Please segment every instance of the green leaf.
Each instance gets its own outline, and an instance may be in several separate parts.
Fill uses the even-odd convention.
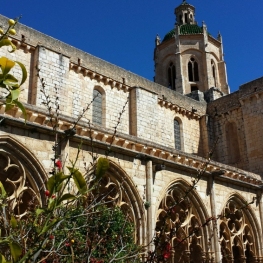
[[[67,193],[63,195],[58,201],[58,205],[64,201],[67,200],[71,200],[76,199],[76,196],[75,196],[71,194]]]
[[[18,244],[15,242],[10,242],[9,245],[11,252],[11,254],[15,262],[16,262],[22,253],[22,249],[19,244]]]
[[[0,185],[1,195],[2,197],[6,197],[7,195],[7,194],[3,185],[0,180]]]
[[[0,60],[0,66],[2,70],[2,72],[4,76],[8,74],[9,71],[14,67],[15,63],[14,61],[10,60],[5,57],[1,57]]]
[[[13,215],[11,217],[10,223],[12,228],[16,228],[18,224],[17,221]]]
[[[11,46],[12,48],[12,50],[8,52],[10,52],[11,53],[15,51],[16,50],[16,46],[8,39],[2,39],[0,42],[0,48],[3,46]]]
[[[1,254],[0,255],[0,263],[6,263],[6,261],[5,257]]]
[[[51,196],[53,192],[54,192],[55,186],[55,175],[53,175],[48,179],[47,184],[47,189],[49,190],[50,194]]]
[[[35,214],[36,212],[36,215],[37,217],[46,210],[38,208],[37,207]]]
[[[18,84],[18,80],[12,75],[11,74],[7,74],[4,80],[3,81],[4,84],[10,86],[15,86],[13,85]]]
[[[100,157],[98,160],[96,168],[96,173],[95,171],[96,179],[98,180],[104,176],[109,167],[109,162],[107,158]]]
[[[78,189],[81,194],[85,194],[86,193],[88,189],[87,190],[87,185],[85,180],[83,176],[79,171],[80,170],[69,167],[67,167],[71,173],[73,177],[75,184],[76,185]]]
[[[20,85],[20,86],[26,81],[27,77],[27,71],[25,67],[21,62],[17,61],[16,62],[20,67],[22,71],[22,79]]]
[[[69,175],[64,175],[64,173],[62,172],[58,172],[58,174],[57,172],[55,176],[56,178],[56,182],[60,183],[69,178],[71,176]]]
[[[26,124],[27,117],[27,114],[25,109],[22,103],[17,100],[15,100],[13,101],[16,106],[22,111],[24,118]]]
[[[13,101],[18,99],[18,98],[20,94],[20,89],[14,89],[10,90],[10,91],[12,98]]]
[[[39,236],[45,233],[53,227],[59,220],[60,219],[53,219],[51,223],[47,225],[45,225],[39,235]]]

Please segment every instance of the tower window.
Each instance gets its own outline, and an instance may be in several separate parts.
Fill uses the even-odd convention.
[[[92,120],[93,124],[102,125],[102,95],[98,90],[94,89],[93,92],[93,98],[94,100],[92,106]]]
[[[168,87],[173,90],[177,89],[176,88],[175,85],[176,74],[175,65],[172,63],[170,63],[168,70]]]
[[[213,81],[214,83],[213,84],[215,88],[217,84],[216,83],[216,73],[215,64],[213,60],[211,62],[212,71]]]
[[[185,23],[188,23],[187,14],[186,12],[185,15]]]
[[[175,119],[174,122],[174,135],[175,149],[180,150],[181,150],[181,136],[180,125],[179,121]]]
[[[199,81],[198,63],[196,62],[194,58],[191,58],[189,62],[188,63],[188,73],[189,81]]]

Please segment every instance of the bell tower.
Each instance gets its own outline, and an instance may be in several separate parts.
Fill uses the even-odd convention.
[[[226,67],[223,56],[223,49],[222,36],[219,34],[216,38],[210,35],[204,22],[200,27],[195,19],[195,7],[189,4],[184,0],[174,11],[176,19],[175,27],[163,37],[162,41],[158,35],[155,41],[154,59],[155,65],[155,82],[186,95],[191,95],[191,93],[205,93],[211,89],[216,90],[219,97],[229,93],[229,87],[227,81],[227,76]],[[217,97],[211,98],[216,99]]]
[[[195,24],[195,20],[194,16],[195,14],[195,10],[194,6],[193,6],[189,4],[185,2],[187,1],[183,1],[183,3],[175,9],[176,21],[176,22],[178,25],[191,24]]]

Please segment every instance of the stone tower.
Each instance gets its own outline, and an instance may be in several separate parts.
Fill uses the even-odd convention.
[[[223,56],[223,49],[222,38],[219,33],[216,39],[210,35],[204,22],[199,26],[195,19],[195,7],[189,4],[184,0],[175,10],[176,21],[175,28],[165,35],[164,39],[161,41],[158,35],[156,38],[156,45],[154,53],[155,69],[155,82],[184,94],[194,93],[198,93],[198,91],[205,92],[212,88],[217,91],[217,95],[229,94],[229,87],[227,81],[226,67]],[[212,100],[218,97],[219,96],[213,96]]]

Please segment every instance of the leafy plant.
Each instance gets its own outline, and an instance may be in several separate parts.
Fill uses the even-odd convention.
[[[5,111],[9,110],[16,106],[21,109],[26,121],[26,111],[23,105],[19,100],[21,89],[21,85],[26,81],[27,77],[27,72],[25,66],[20,62],[11,60],[6,57],[0,57],[0,66],[1,70],[0,79],[0,88],[1,94],[0,98],[3,99],[3,104],[7,105],[6,106]],[[0,48],[4,46],[12,47],[9,51],[11,53],[15,51],[16,47],[8,37],[11,33],[11,35],[17,34],[14,28],[18,20],[18,19],[15,20],[11,19],[8,21],[9,25],[5,33],[1,28],[0,31]],[[22,76],[20,82],[16,77],[10,73],[15,66],[16,65],[20,66]]]

